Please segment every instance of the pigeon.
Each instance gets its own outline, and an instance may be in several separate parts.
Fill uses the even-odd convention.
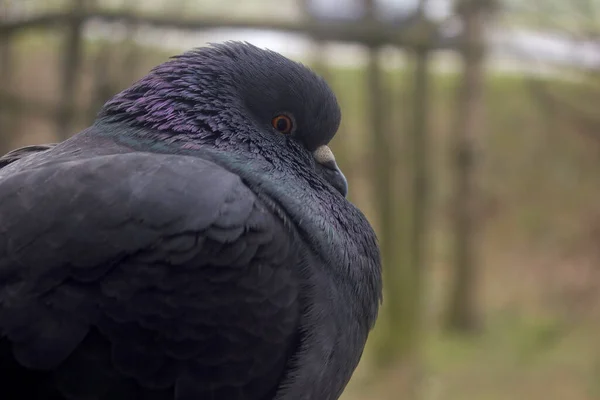
[[[103,105],[92,125],[63,142],[22,148],[0,157],[0,364],[3,400],[334,400],[340,397],[359,362],[382,300],[381,262],[376,235],[365,216],[347,199],[348,185],[328,145],[338,129],[342,115],[336,97],[325,81],[305,66],[278,53],[243,42],[224,42],[194,49],[169,59]]]

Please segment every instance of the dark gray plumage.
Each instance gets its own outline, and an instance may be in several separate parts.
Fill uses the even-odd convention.
[[[190,51],[157,67],[148,75],[106,103],[94,125],[61,144],[23,148],[0,159],[0,364],[4,399],[26,399],[329,400],[338,398],[357,364],[377,314],[381,296],[380,260],[375,235],[363,215],[345,199],[346,182],[326,146],[338,128],[341,116],[335,97],[325,82],[303,66],[276,53],[233,42]]]

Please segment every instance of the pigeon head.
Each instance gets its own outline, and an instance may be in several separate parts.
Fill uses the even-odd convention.
[[[227,42],[193,50],[175,57],[154,69],[146,76],[108,102],[99,115],[99,120],[122,123],[143,129],[144,136],[162,145],[167,144],[177,148],[190,150],[208,147],[235,155],[246,162],[261,161],[269,163],[274,171],[286,169],[302,170],[312,184],[318,186],[318,175],[345,197],[347,193],[347,181],[337,165],[333,154],[327,145],[334,136],[340,124],[341,114],[335,95],[324,80],[306,67],[277,53],[240,42]]]

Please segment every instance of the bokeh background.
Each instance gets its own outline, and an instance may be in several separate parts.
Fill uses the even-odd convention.
[[[0,0],[0,149],[2,153],[19,146],[63,140],[89,124],[105,100],[146,74],[151,67],[182,51],[211,42],[242,39],[309,64],[326,77],[339,97],[344,120],[332,146],[350,183],[350,199],[364,211],[376,229],[383,249],[386,287],[384,305],[362,361],[342,399],[349,400],[418,399],[468,400],[523,399],[587,400],[600,398],[600,84],[600,0],[53,0]]]

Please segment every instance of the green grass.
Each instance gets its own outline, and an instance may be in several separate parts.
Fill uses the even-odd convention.
[[[419,392],[422,399],[464,400],[537,399],[566,399],[589,400],[599,398],[600,392],[599,378],[600,352],[597,345],[598,326],[579,326],[572,330],[567,328],[563,322],[532,315],[515,318],[494,317],[489,323],[489,330],[485,333],[472,338],[431,333],[426,337],[424,360],[422,364],[423,377]],[[353,380],[342,400],[376,399],[385,400],[400,399],[407,386],[402,383],[403,368],[397,369],[382,373],[379,380],[367,380],[359,376]]]

